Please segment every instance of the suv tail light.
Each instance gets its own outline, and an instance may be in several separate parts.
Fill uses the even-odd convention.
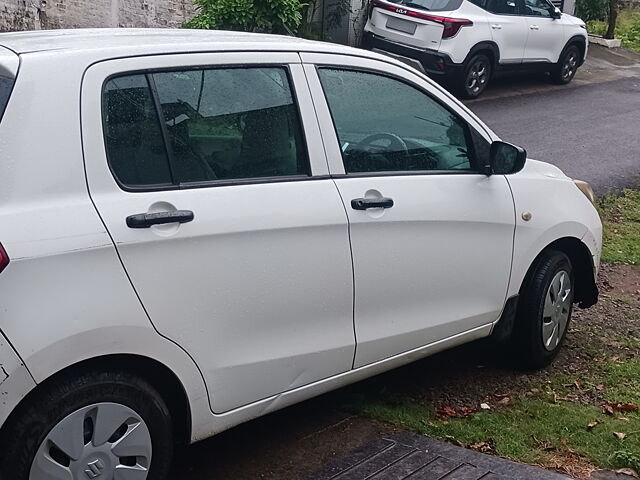
[[[400,5],[391,4],[381,0],[372,0],[372,6],[411,17],[442,24],[444,27],[442,35],[442,39],[446,39],[454,37],[463,26],[473,26],[473,21],[466,19],[452,18],[425,13],[404,8]]]
[[[6,268],[10,261],[9,257],[1,243],[0,244],[0,273]]]

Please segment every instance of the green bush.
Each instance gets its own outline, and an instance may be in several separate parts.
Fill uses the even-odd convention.
[[[604,21],[608,16],[609,12],[609,0],[576,0],[576,15],[585,21],[596,20]]]
[[[192,21],[185,23],[185,28],[214,29],[271,33],[291,33],[297,31],[302,21],[302,9],[304,5],[300,0],[194,0],[198,10],[198,14]]]
[[[620,11],[614,37],[622,40],[622,47],[630,49],[635,51],[640,52],[640,12],[631,10]],[[600,35],[604,35],[608,25],[605,22],[592,20],[587,22],[587,29],[590,34]]]

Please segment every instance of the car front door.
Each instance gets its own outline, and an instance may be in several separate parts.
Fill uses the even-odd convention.
[[[551,14],[555,7],[545,0],[522,0],[522,14],[526,22],[528,33],[524,57],[524,62],[546,62],[553,63],[557,62],[560,54],[564,46],[564,28],[562,22],[556,19],[552,18]]]
[[[125,59],[96,64],[87,71],[83,86],[83,133],[89,191],[144,307],[159,333],[183,347],[199,366],[207,384],[213,412],[224,412],[350,370],[355,346],[353,327],[352,271],[347,219],[338,193],[330,178],[307,83],[297,53],[265,53],[198,54]]]
[[[449,107],[453,100],[428,82],[400,67],[367,59],[345,59],[328,55],[302,54],[323,132],[331,170],[349,217],[355,284],[355,325],[357,344],[355,368],[367,364],[465,333],[481,335],[498,318],[505,302],[510,270],[514,229],[514,204],[505,176],[479,174],[479,157],[485,158],[489,143],[487,133],[479,134],[480,126],[471,127],[472,117],[462,110]]]

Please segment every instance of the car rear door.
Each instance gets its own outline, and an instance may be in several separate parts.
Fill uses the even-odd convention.
[[[96,64],[87,71],[83,85],[82,108],[84,148],[89,193],[115,244],[123,264],[157,332],[183,347],[199,366],[207,384],[213,412],[224,412],[350,370],[354,353],[351,256],[344,207],[331,180],[305,76],[297,53],[264,52],[175,55],[123,59]]]
[[[499,63],[507,66],[512,65],[518,65],[522,62],[528,33],[526,22],[524,18],[519,15],[519,9],[518,0],[478,0],[473,2],[488,11],[487,19],[490,28],[493,41],[497,44],[500,56]]]
[[[492,322],[497,320],[504,305],[510,271],[514,229],[514,204],[505,176],[478,174],[476,155],[485,162],[490,139],[475,120],[460,107],[455,110],[449,107],[454,100],[422,78],[398,66],[367,59],[316,54],[302,54],[321,125],[331,171],[348,212],[355,278],[355,325],[357,344],[355,368],[447,339],[476,337],[488,334]]]

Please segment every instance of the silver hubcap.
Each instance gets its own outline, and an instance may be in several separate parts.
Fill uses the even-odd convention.
[[[553,278],[546,294],[543,313],[542,332],[542,339],[546,350],[552,351],[558,346],[567,326],[571,309],[572,297],[573,299],[570,277],[566,271],[562,270],[557,273]]]
[[[151,435],[145,423],[137,413],[123,405],[112,403],[99,403],[85,407],[74,412],[55,425],[40,446],[33,461],[30,473],[30,480],[146,480],[150,466],[152,449]]]
[[[482,61],[476,61],[471,67],[468,74],[466,87],[468,91],[475,94],[483,89],[488,80],[488,68],[486,64]]]
[[[575,74],[577,67],[578,61],[577,56],[575,52],[571,52],[565,61],[563,65],[562,75],[564,80],[571,78]]]

